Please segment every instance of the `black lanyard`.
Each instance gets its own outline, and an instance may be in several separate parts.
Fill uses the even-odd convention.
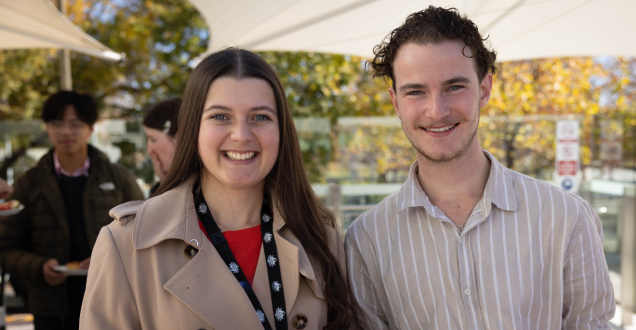
[[[254,308],[260,321],[261,321],[265,330],[272,330],[271,326],[257,298],[246,277],[235,258],[228,244],[211,214],[203,195],[196,184],[193,193],[195,200],[195,205],[199,218],[205,229],[209,238],[226,264],[246,293]],[[265,252],[271,297],[275,321],[275,328],[278,330],[287,330],[287,323],[286,306],[284,296],[282,277],[280,269],[278,255],[273,233],[273,217],[266,198],[264,198],[261,211],[261,228],[264,251]]]

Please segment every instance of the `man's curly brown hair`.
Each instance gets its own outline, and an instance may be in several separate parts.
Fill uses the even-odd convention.
[[[381,44],[374,47],[374,59],[368,62],[373,69],[374,77],[390,78],[395,89],[395,80],[393,72],[393,64],[398,51],[401,46],[410,42],[418,44],[439,43],[448,40],[461,40],[465,43],[464,56],[475,59],[477,76],[481,82],[488,71],[495,74],[496,70],[495,62],[496,58],[496,52],[487,48],[484,43],[488,38],[482,38],[476,25],[465,16],[461,16],[458,10],[454,8],[448,9],[430,6],[425,10],[414,13],[408,16],[404,24],[392,31]],[[466,46],[471,51],[471,56],[466,55]]]

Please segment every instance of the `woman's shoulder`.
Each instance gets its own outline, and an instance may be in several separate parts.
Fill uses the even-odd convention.
[[[109,214],[115,221],[110,225],[123,226],[134,220],[140,208],[146,201],[130,201],[119,205],[115,207],[110,210]]]

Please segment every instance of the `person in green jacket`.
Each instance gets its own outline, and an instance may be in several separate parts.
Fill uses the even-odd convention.
[[[35,330],[58,329],[78,329],[80,311],[86,284],[86,276],[69,276],[53,269],[57,266],[71,263],[87,270],[90,264],[90,255],[100,229],[112,221],[108,210],[124,202],[144,199],[143,193],[136,182],[136,178],[130,171],[119,165],[110,163],[106,155],[87,143],[98,116],[97,104],[90,95],[69,91],[62,91],[51,95],[44,104],[42,114],[53,148],[41,158],[36,166],[17,178],[13,186],[14,191],[10,198],[20,201],[26,207],[21,213],[0,220],[0,262],[5,271],[27,282],[29,308],[34,317]]]

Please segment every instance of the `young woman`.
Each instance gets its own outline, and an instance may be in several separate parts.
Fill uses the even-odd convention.
[[[176,147],[176,136],[178,125],[178,114],[182,100],[179,98],[174,98],[157,103],[148,110],[143,120],[143,124],[147,139],[147,151],[152,161],[154,173],[160,180],[151,187],[150,192],[151,197],[157,191],[160,181],[164,179],[172,163]]]
[[[248,51],[231,48],[210,55],[196,67],[188,81],[179,117],[178,147],[172,165],[155,196],[148,201],[124,204],[110,211],[116,221],[102,230],[93,253],[81,319],[81,329],[359,329],[355,303],[344,272],[344,252],[333,216],[314,194],[305,174],[297,136],[281,83],[275,72],[262,58]]]

